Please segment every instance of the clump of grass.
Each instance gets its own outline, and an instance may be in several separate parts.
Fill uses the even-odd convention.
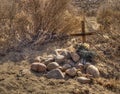
[[[108,80],[101,78],[97,79],[96,80],[97,84],[101,85],[106,88],[114,92],[119,93],[120,87],[119,83],[120,85],[120,81],[119,80],[111,79]]]
[[[110,1],[106,0],[106,3],[102,5],[99,9],[97,14],[97,18],[98,22],[102,25],[103,29],[110,30],[110,29],[114,30],[116,30],[114,29],[119,30],[120,25],[119,27],[120,19],[119,20],[120,15],[120,1],[118,0],[112,0]]]
[[[0,49],[0,52],[5,52],[9,49],[18,49],[19,46],[20,50],[25,45],[31,44],[34,45],[39,45],[48,41],[55,38],[58,38],[58,36],[76,31],[79,29],[80,29],[80,21],[81,21],[80,17],[78,17],[70,12],[69,11],[71,3],[71,0],[16,0],[1,0],[0,3],[0,29],[0,45],[2,45]]]

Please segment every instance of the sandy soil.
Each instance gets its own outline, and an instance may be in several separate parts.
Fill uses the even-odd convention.
[[[67,47],[68,45],[69,40],[66,41],[68,42],[62,41],[52,42],[41,46],[36,49],[25,48],[20,52],[11,52],[7,53],[7,55],[3,57],[1,55],[0,60],[0,94],[119,94],[120,92],[120,40],[117,38],[120,37],[120,32],[114,32],[116,33],[110,32],[104,32],[98,31],[95,35],[88,37],[87,42],[90,44],[91,48],[89,49],[96,51],[97,55],[96,59],[95,60],[95,66],[97,66],[100,71],[101,75],[101,77],[97,79],[93,79],[93,81],[89,84],[82,84],[76,81],[76,77],[63,80],[49,79],[45,78],[42,74],[38,73],[33,73],[35,72],[30,71],[30,66],[36,56],[41,55],[45,56],[45,55],[53,53],[53,52],[56,48]]]

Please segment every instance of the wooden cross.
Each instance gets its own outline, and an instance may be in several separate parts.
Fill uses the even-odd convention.
[[[82,43],[85,43],[86,41],[86,36],[91,35],[93,35],[94,32],[85,32],[85,21],[84,20],[82,21],[81,22],[82,33],[75,34],[71,34],[71,36],[82,36]]]

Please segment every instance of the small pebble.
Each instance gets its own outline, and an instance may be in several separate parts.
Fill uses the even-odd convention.
[[[64,79],[65,76],[64,75],[60,69],[54,69],[50,71],[46,74],[47,79],[48,78],[60,79]]]
[[[80,56],[75,52],[70,52],[71,57],[74,62],[78,62],[80,60]]]
[[[83,77],[79,77],[78,76],[77,81],[83,84],[90,83],[91,80],[89,78]]]
[[[59,63],[60,64],[64,62],[65,58],[66,57],[62,55],[58,55],[55,57],[55,61]]]
[[[46,67],[47,68],[45,64],[37,62],[33,63],[32,62],[31,69],[32,70],[38,72],[42,72],[46,71]]]
[[[70,64],[64,64],[63,67],[63,71],[64,71],[72,67]]]
[[[82,63],[79,62],[75,64],[75,67],[78,69],[83,69],[84,67]]]
[[[47,69],[50,70],[55,69],[59,67],[59,64],[56,62],[52,62],[47,65]]]
[[[81,71],[77,71],[77,76],[80,77],[82,76],[82,72]]]
[[[100,72],[99,72],[98,68],[93,65],[89,65],[86,69],[86,73],[91,75],[96,78],[100,76]]]
[[[72,76],[76,76],[77,72],[77,70],[74,66],[73,68],[67,69],[65,73],[68,74],[68,75],[74,77]]]

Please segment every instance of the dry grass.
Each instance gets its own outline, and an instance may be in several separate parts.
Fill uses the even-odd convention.
[[[103,27],[105,30],[119,30],[120,24],[119,25],[120,21],[120,17],[119,19],[120,15],[120,1],[118,0],[113,0],[109,1],[111,0],[106,0],[106,3],[101,6],[98,11],[97,17],[98,21]]]
[[[100,85],[101,85],[106,88],[115,92],[118,92],[119,94],[120,88],[120,81],[119,80],[111,79],[107,80],[109,79],[104,79],[100,78],[95,81]]]
[[[38,45],[36,44],[41,44],[52,39],[57,38],[61,33],[61,35],[66,34],[69,32],[78,31],[76,30],[80,29],[80,17],[77,17],[69,12],[69,11],[71,4],[71,0],[16,0],[1,0],[0,3],[0,45],[0,53],[4,53],[5,52],[9,50],[7,49],[17,49],[24,45],[31,44]]]

